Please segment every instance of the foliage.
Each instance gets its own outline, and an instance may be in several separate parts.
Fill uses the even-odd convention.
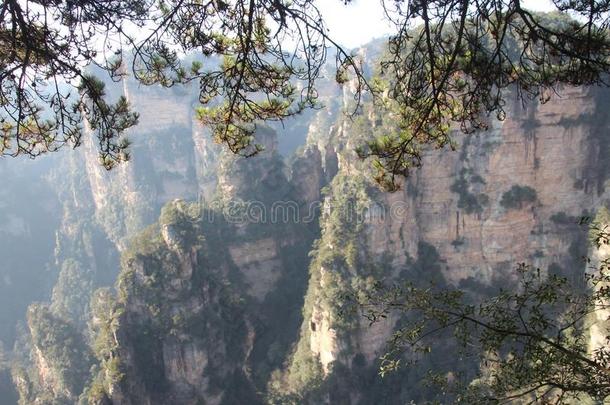
[[[108,236],[111,241],[118,245],[124,245],[127,239],[138,233],[148,224],[155,219],[150,217],[154,211],[156,216],[156,208],[153,208],[151,192],[144,187],[140,186],[139,191],[135,198],[125,199],[124,190],[121,185],[114,182],[108,182],[104,196],[107,202],[95,210],[95,217],[96,221],[102,228]]]
[[[344,331],[356,326],[352,319],[343,319],[338,316],[340,309],[340,297],[350,288],[349,283],[357,269],[365,274],[366,270],[358,267],[364,264],[360,238],[364,223],[364,215],[370,204],[370,198],[367,191],[367,184],[361,177],[338,174],[325,192],[325,199],[322,210],[321,227],[322,238],[314,242],[311,256],[309,284],[303,305],[303,321],[298,342],[291,356],[286,375],[276,377],[269,384],[270,395],[278,400],[295,401],[295,394],[301,402],[305,398],[316,397],[323,382],[323,370],[318,358],[313,356],[309,344],[311,333],[310,323],[314,308],[329,317],[333,328]]]
[[[560,83],[575,85],[604,84],[604,72],[610,67],[607,56],[610,49],[605,24],[608,16],[606,7],[582,1],[554,3],[562,13],[534,14],[523,8],[521,1],[497,2],[440,1],[398,2],[386,7],[388,15],[395,16],[396,33],[389,38],[387,54],[379,61],[387,92],[384,100],[395,116],[398,124],[395,130],[372,141],[359,153],[363,157],[374,157],[378,181],[391,191],[400,186],[397,176],[408,175],[410,169],[421,165],[423,152],[428,146],[439,148],[448,145],[455,148],[451,133],[458,125],[465,134],[488,128],[492,112],[501,121],[505,116],[505,88],[515,88],[523,100],[539,97],[544,102]]]
[[[550,220],[557,224],[562,225],[574,225],[578,223],[578,218],[573,216],[569,216],[564,212],[557,212],[552,215],[551,214]]]
[[[69,321],[78,326],[84,326],[89,316],[88,308],[93,283],[91,270],[84,268],[80,262],[72,259],[68,259],[62,263],[62,268],[60,272],[58,280],[52,294],[52,302],[50,308],[53,313]]]
[[[589,224],[590,231],[589,236],[590,242],[599,249],[602,247],[610,244],[610,210],[605,207],[601,207],[598,211],[594,219],[587,217],[583,217],[581,220],[581,224]]]
[[[151,0],[99,2],[90,0],[67,4],[45,3],[32,7],[10,0],[0,9],[2,56],[2,119],[3,153],[36,155],[55,150],[67,143],[77,146],[81,143],[81,123],[86,119],[92,130],[97,131],[101,161],[107,169],[128,158],[124,131],[137,122],[137,114],[132,113],[124,96],[114,103],[108,103],[102,82],[87,72],[89,64],[118,81],[130,70],[134,78],[144,85],[161,84],[164,88],[199,80],[201,108],[197,110],[201,121],[212,126],[215,138],[225,143],[231,151],[250,155],[260,150],[259,145],[251,145],[256,120],[279,120],[296,114],[316,104],[317,96],[314,85],[327,56],[327,43],[337,47],[337,61],[341,70],[358,66],[351,54],[336,45],[328,35],[319,11],[311,0],[287,3],[267,0],[212,1],[188,3],[179,0],[159,2]],[[191,62],[181,61],[177,55],[200,52]],[[288,38],[293,45],[286,46]]]
[[[517,271],[517,288],[501,289],[498,294],[477,302],[460,290],[450,288],[424,287],[409,283],[404,285],[384,286],[380,283],[368,294],[352,297],[355,306],[372,324],[396,311],[410,316],[411,320],[394,333],[390,343],[390,351],[382,357],[380,372],[383,376],[401,367],[405,359],[413,361],[417,356],[405,356],[405,350],[417,355],[437,350],[435,337],[445,332],[452,332],[454,341],[461,347],[460,357],[480,358],[481,369],[478,377],[470,383],[459,378],[453,382],[442,376],[434,376],[433,380],[441,384],[441,390],[454,392],[457,401],[468,403],[502,403],[519,400],[565,403],[591,398],[600,402],[610,396],[610,385],[607,371],[610,364],[610,354],[606,346],[590,347],[588,331],[590,317],[608,310],[610,258],[602,256],[597,264],[588,259],[591,266],[583,275],[590,288],[585,289],[556,274],[548,274],[525,264],[519,264]],[[604,210],[600,210],[595,222],[589,221],[595,248],[608,248],[608,222],[602,222]]]
[[[99,363],[99,369],[92,371],[92,379],[83,396],[89,400],[103,401],[112,390],[121,390],[127,397],[138,396],[130,388],[133,383],[160,398],[169,398],[176,393],[176,382],[167,380],[164,352],[167,348],[191,346],[198,352],[210,353],[204,374],[209,380],[208,387],[209,393],[227,391],[226,372],[244,358],[243,347],[250,325],[245,323],[243,290],[239,279],[233,280],[234,270],[226,268],[228,261],[226,239],[228,230],[223,223],[205,222],[210,218],[198,204],[189,204],[182,201],[173,201],[163,208],[159,221],[135,237],[122,258],[122,270],[116,285],[116,296],[107,289],[98,290],[92,301],[91,332],[94,350]],[[242,385],[230,387],[235,395],[241,395],[252,386],[236,377],[236,382]],[[189,266],[193,273],[183,274],[184,266]]]
[[[102,403],[112,389],[123,380],[124,372],[119,353],[118,331],[121,325],[121,317],[124,312],[124,308],[116,302],[116,298],[109,288],[102,288],[95,291],[91,299],[90,345],[99,367],[91,369],[89,383],[83,391],[83,397],[93,404]]]
[[[117,0],[103,3],[93,0],[65,3],[35,3],[7,0],[0,9],[2,95],[0,99],[2,128],[1,154],[34,156],[60,148],[63,144],[78,145],[82,142],[81,127],[84,119],[97,134],[101,162],[107,169],[129,157],[124,132],[138,121],[124,97],[109,103],[102,81],[87,72],[91,65],[118,81],[130,70],[133,77],[144,85],[158,84],[167,87],[199,80],[199,119],[212,127],[213,136],[234,152],[249,156],[263,149],[252,138],[259,120],[281,120],[319,105],[316,84],[323,74],[331,45],[335,50],[337,83],[351,83],[357,108],[366,92],[393,111],[398,127],[361,148],[361,156],[373,156],[378,181],[390,189],[397,188],[396,177],[420,165],[423,146],[442,147],[452,143],[450,132],[454,123],[467,133],[488,126],[487,114],[505,115],[503,90],[514,85],[523,98],[545,97],[560,84],[583,85],[604,84],[603,76],[610,71],[610,42],[607,36],[608,5],[581,0],[554,3],[561,14],[536,15],[523,8],[520,1],[481,2],[430,0],[419,2],[379,2],[394,30],[379,66],[380,78],[370,81],[359,59],[332,39],[314,0],[213,0],[198,2],[140,0],[132,2]],[[198,53],[188,61],[179,59],[179,54]]]
[[[196,210],[196,204],[190,205],[183,201],[177,200],[167,204],[161,209],[161,213],[159,219],[159,223],[161,226],[172,225],[180,226],[185,224],[191,218],[196,218],[199,214]]]
[[[34,349],[39,352],[50,369],[49,371],[52,375],[47,377],[57,381],[57,392],[66,392],[73,396],[80,394],[85,384],[88,370],[92,363],[91,355],[84,339],[72,324],[54,315],[46,306],[38,304],[32,304],[28,310],[27,317],[28,324]]]
[[[532,188],[528,186],[513,185],[510,189],[503,194],[500,201],[500,205],[506,209],[521,209],[524,203],[532,203],[537,200],[537,196],[536,191]]]
[[[484,180],[477,174],[472,174],[471,170],[463,168],[460,172],[459,176],[451,186],[450,189],[452,192],[457,193],[459,197],[457,207],[463,209],[467,214],[480,213],[483,211],[483,207],[488,204],[489,200],[486,194],[482,193],[474,194],[476,193],[471,192],[471,184],[485,184]],[[470,175],[469,180],[466,176]]]
[[[326,401],[340,402],[349,395],[350,387],[359,386],[361,380],[366,380],[368,385],[375,385],[367,399],[374,402],[380,398],[398,398],[400,389],[375,379],[374,368],[367,364],[358,372],[347,372],[343,367],[344,360],[353,354],[356,349],[352,344],[358,345],[349,336],[364,326],[358,317],[344,311],[344,296],[352,291],[360,292],[370,290],[376,278],[387,276],[392,268],[392,256],[388,254],[375,257],[368,252],[366,236],[370,218],[367,214],[372,212],[380,202],[375,201],[377,189],[361,176],[338,174],[326,190],[321,219],[322,237],[315,242],[311,253],[310,278],[303,308],[303,320],[300,336],[289,361],[285,374],[274,374],[269,384],[270,402],[275,403],[318,403]],[[328,365],[328,371],[324,372],[319,357],[312,353],[311,344],[314,332],[320,328],[319,317],[323,318],[338,340],[344,343],[335,354],[339,360]],[[436,278],[439,268],[439,255],[430,244],[422,243],[418,247],[418,258],[406,269],[414,278],[427,276]]]

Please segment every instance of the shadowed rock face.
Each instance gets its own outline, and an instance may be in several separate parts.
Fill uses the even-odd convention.
[[[139,237],[123,254],[123,267],[117,283],[118,292],[112,303],[120,315],[114,328],[118,342],[110,351],[123,375],[113,380],[100,380],[104,393],[99,399],[118,404],[139,404],[258,403],[265,397],[260,393],[274,367],[280,367],[297,335],[307,271],[306,256],[316,232],[295,220],[289,222],[233,223],[224,219],[222,209],[174,200],[163,208],[158,224]],[[274,151],[270,150],[258,159],[241,159],[225,162],[218,188],[221,201],[231,201],[223,184],[230,184],[234,196],[247,197],[253,185],[243,178],[253,172],[261,174],[257,192],[264,197],[276,192],[279,184],[285,198],[296,199]],[[270,210],[272,200],[265,200],[261,206]],[[275,176],[273,182],[264,182],[271,176]]]

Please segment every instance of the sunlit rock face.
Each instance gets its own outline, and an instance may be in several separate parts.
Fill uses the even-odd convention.
[[[584,269],[581,257],[587,254],[587,235],[577,224],[579,216],[594,214],[600,207],[609,205],[608,176],[610,172],[610,123],[603,107],[610,97],[605,89],[567,88],[544,104],[532,102],[524,106],[515,99],[504,121],[492,120],[490,130],[470,135],[456,135],[461,145],[456,152],[432,151],[425,154],[423,167],[414,172],[397,193],[369,192],[372,203],[356,242],[358,252],[374,261],[387,260],[385,278],[426,277],[434,272],[415,273],[414,262],[422,257],[422,243],[432,245],[439,273],[445,283],[478,292],[499,285],[509,285],[515,278],[515,266],[521,262],[530,263],[544,271],[557,272],[576,282],[582,282]],[[333,369],[350,370],[354,374],[353,359],[361,353],[371,366],[383,352],[395,326],[396,319],[387,319],[371,328],[366,322],[343,325],[330,300],[324,294],[327,273],[341,274],[338,283],[348,285],[358,277],[367,277],[367,272],[358,266],[344,270],[320,266],[313,269],[308,293],[310,309],[306,308],[301,337],[303,347],[309,348],[311,357],[320,363],[323,379],[331,379]],[[350,149],[339,146],[339,173],[360,176],[368,183],[368,176]],[[341,120],[336,128],[339,145],[349,144],[355,128]],[[322,241],[334,225],[330,215],[322,218]],[[328,242],[328,253],[316,252],[319,257],[342,247],[332,236]],[[322,397],[332,402],[332,390]],[[357,395],[351,395],[354,403],[363,399]],[[341,193],[331,189],[331,195]]]

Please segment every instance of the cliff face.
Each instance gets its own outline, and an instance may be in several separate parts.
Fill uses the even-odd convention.
[[[443,282],[476,292],[498,285],[510,285],[516,263],[528,262],[546,271],[559,273],[575,281],[582,280],[585,269],[580,258],[587,253],[586,234],[575,225],[580,216],[589,215],[609,203],[608,179],[610,156],[609,136],[610,124],[602,108],[608,97],[607,90],[569,88],[545,104],[531,104],[524,108],[516,101],[504,122],[494,122],[490,131],[461,137],[461,147],[457,152],[431,151],[425,155],[423,166],[404,185],[402,190],[393,194],[381,193],[370,183],[367,171],[348,148],[339,152],[340,169],[327,194],[328,213],[321,218],[322,237],[313,258],[300,340],[287,373],[286,384],[313,402],[326,401],[333,403],[346,394],[353,402],[366,401],[366,393],[335,387],[319,388],[319,381],[339,381],[348,386],[359,379],[359,367],[374,367],[392,333],[396,319],[388,319],[372,327],[358,320],[347,320],[341,316],[338,302],[341,293],[365,288],[372,279],[409,279],[414,281],[439,277]],[[356,125],[339,123],[335,141],[339,149],[353,138]],[[394,398],[411,398],[418,389],[404,385]],[[356,207],[355,216],[344,215],[345,207]],[[318,362],[321,368],[305,370],[312,363]],[[412,373],[401,376],[412,381]],[[381,392],[393,389],[386,385]]]
[[[84,394],[94,403],[139,404],[257,403],[264,400],[260,393],[273,368],[280,367],[297,332],[300,318],[298,314],[305,284],[307,248],[311,243],[316,231],[292,218],[287,221],[262,220],[255,214],[271,212],[275,193],[281,192],[281,198],[291,199],[293,187],[283,173],[281,160],[272,146],[274,134],[269,129],[260,136],[269,137],[270,147],[256,160],[225,157],[219,175],[217,199],[204,203],[186,203],[178,199],[165,206],[157,223],[135,239],[123,255],[123,267],[117,283],[117,295],[110,299],[116,318],[97,323],[93,334],[106,345],[97,348],[96,353],[101,369]],[[252,199],[253,209],[239,197],[254,196],[253,187],[261,199]],[[231,211],[231,203],[240,202],[241,212]],[[94,319],[104,319],[104,314],[94,314]]]
[[[36,299],[50,298],[50,304],[31,307],[27,329],[14,353],[22,364],[12,374],[23,404],[56,401],[109,404],[356,403],[421,401],[428,395],[416,385],[424,370],[408,370],[380,381],[377,375],[377,360],[400,319],[391,317],[370,327],[364,319],[342,315],[342,294],[368,288],[377,280],[437,280],[475,292],[511,283],[516,263],[523,262],[578,279],[584,270],[578,258],[587,252],[586,237],[575,224],[577,217],[609,205],[610,124],[604,111],[610,92],[593,89],[563,89],[561,98],[525,107],[515,101],[504,122],[495,122],[489,132],[457,137],[461,145],[457,152],[428,151],[423,164],[396,194],[382,193],[371,180],[367,163],[358,161],[352,148],[377,127],[390,127],[392,123],[368,110],[353,123],[338,112],[350,102],[349,91],[325,85],[320,93],[328,107],[287,124],[297,137],[307,133],[308,141],[288,164],[280,153],[295,149],[271,128],[261,127],[257,137],[267,150],[255,158],[243,159],[224,153],[193,119],[193,89],[165,91],[154,88],[136,88],[129,80],[111,91],[125,94],[141,113],[140,125],[132,134],[134,160],[108,173],[97,165],[94,145],[85,144],[84,153],[51,165],[49,198],[36,210],[42,216],[59,211],[57,221],[38,231],[15,206],[0,226],[0,234],[27,239],[37,232],[51,234],[52,242],[42,246],[50,280],[59,280],[52,294],[42,287]],[[458,368],[449,347],[437,352],[430,364],[451,369]],[[10,272],[1,267],[5,285],[11,286]],[[68,351],[63,336],[79,351]]]
[[[608,136],[609,122],[599,107],[607,95],[592,90],[566,89],[561,97],[542,105],[531,105],[524,111],[518,104],[508,115],[507,121],[494,123],[494,130],[461,138],[462,146],[458,153],[430,152],[425,157],[422,169],[417,171],[400,193],[382,196],[381,203],[385,212],[391,214],[370,223],[367,244],[373,253],[397,252],[396,262],[404,262],[406,254],[415,257],[418,243],[424,241],[436,247],[441,257],[446,261],[443,275],[454,285],[471,276],[485,282],[492,281],[496,269],[506,264],[510,266],[521,260],[533,260],[536,265],[545,268],[554,262],[560,263],[572,240],[564,221],[550,219],[556,214],[579,217],[584,212],[592,212],[608,198],[605,186],[608,169]],[[510,190],[515,186],[534,189],[532,199],[521,198]]]
[[[542,268],[564,261],[573,237],[566,229],[567,224],[551,219],[556,214],[578,217],[586,211],[591,212],[607,199],[605,184],[608,173],[608,132],[610,123],[600,108],[608,95],[593,90],[565,89],[561,97],[542,105],[532,105],[524,111],[517,103],[506,121],[498,124],[495,130],[466,138],[460,154],[432,154],[426,158],[423,170],[416,175],[415,188],[418,195],[409,205],[413,209],[404,216],[417,219],[416,232],[402,228],[407,248],[414,246],[414,241],[408,242],[410,236],[431,243],[447,261],[445,275],[453,284],[472,276],[488,281],[494,279],[494,270],[506,263],[510,266],[519,261],[527,260]],[[536,191],[534,199],[510,202],[507,193],[515,186],[528,187]],[[467,202],[473,194],[478,200],[472,209]],[[466,180],[466,186],[454,186],[462,179]],[[473,263],[480,273],[472,274]]]
[[[206,241],[212,237],[184,203],[176,202],[165,207],[161,223],[143,238],[123,258],[123,270],[117,285],[118,293],[112,304],[119,315],[111,329],[117,340],[109,346],[100,348],[97,354],[102,363],[101,375],[109,374],[112,364],[119,372],[111,380],[102,378],[94,382],[102,386],[96,395],[88,398],[92,401],[110,400],[118,404],[138,404],[171,403],[197,404],[202,402],[219,403],[227,380],[240,379],[247,381],[239,363],[248,347],[248,326],[243,317],[243,307],[235,290],[228,284],[228,263],[210,258],[213,243]],[[101,324],[96,330],[104,331]]]
[[[86,324],[96,324],[101,315],[90,318],[89,298],[95,288],[114,284],[118,271],[120,254],[130,249],[130,240],[156,219],[163,205],[178,198],[199,202],[197,207],[205,207],[213,234],[228,233],[214,245],[223,258],[206,270],[225,280],[210,294],[223,297],[224,282],[229,278],[236,283],[235,294],[251,303],[253,316],[240,326],[249,327],[247,353],[239,357],[239,367],[244,368],[250,355],[257,361],[247,367],[258,373],[256,385],[262,390],[269,373],[283,361],[300,323],[299,312],[306,283],[307,252],[317,233],[317,219],[315,211],[302,227],[294,209],[305,208],[322,186],[320,162],[301,158],[301,168],[315,168],[320,178],[310,186],[304,180],[294,186],[286,177],[291,173],[278,152],[291,153],[307,132],[307,119],[287,122],[285,132],[295,131],[295,138],[279,138],[272,128],[260,128],[258,140],[268,148],[256,159],[247,160],[221,154],[221,146],[213,144],[208,132],[196,122],[193,112],[194,89],[163,90],[158,88],[140,88],[127,79],[121,84],[108,84],[108,94],[126,96],[140,114],[140,125],[129,135],[133,143],[133,160],[108,173],[98,165],[95,147],[86,126],[85,145],[79,152],[51,156],[34,167],[37,178],[32,181],[39,190],[38,199],[31,199],[29,188],[19,193],[18,186],[28,182],[15,175],[15,188],[5,187],[5,191],[24,198],[12,207],[2,207],[7,219],[0,228],[0,234],[10,236],[18,247],[32,246],[37,254],[23,257],[40,259],[40,263],[27,260],[22,263],[31,267],[26,276],[38,276],[41,285],[23,299],[20,314],[32,300],[52,300],[51,305],[42,305],[57,321],[65,321],[93,345]],[[20,345],[14,350],[15,380],[24,403],[52,398],[74,400],[84,388],[80,382],[69,394],[55,377],[56,373],[31,339],[37,325],[33,324],[19,333]],[[165,344],[168,381],[176,381],[178,387],[203,384],[200,361],[206,347],[193,345],[187,347],[174,341]],[[101,373],[103,382],[88,388],[94,391],[107,387],[116,399],[147,399],[146,388],[119,389],[107,381],[115,381],[117,361],[101,356],[96,366],[106,370],[90,374],[89,380]],[[190,286],[195,266],[186,259],[179,262],[172,285],[196,296],[201,285]],[[2,267],[4,297],[18,305],[19,300],[9,294],[10,289],[23,290],[30,280],[14,280],[12,269]],[[163,226],[158,229],[167,249],[173,252],[192,248],[175,244],[179,241],[171,227]],[[9,346],[13,344],[14,324],[21,316],[9,312],[11,307],[7,304],[6,323],[11,329],[2,338]],[[261,226],[252,226],[247,219],[260,203],[270,217],[256,220]],[[206,370],[220,367],[222,360],[235,351],[231,346],[218,352]],[[214,304],[205,300],[191,303],[193,308],[186,311],[193,319],[201,315],[200,309]],[[250,212],[233,215],[231,201],[252,204]],[[127,325],[124,349],[122,340],[119,346],[127,358],[133,357]],[[136,327],[155,318],[155,313],[141,319],[132,314],[129,326]],[[206,395],[222,397],[223,390],[212,382]],[[264,331],[263,344],[253,340],[254,329]],[[186,365],[179,365],[172,354],[184,353]],[[307,187],[313,195],[301,198],[296,191]],[[14,247],[7,246],[7,255],[19,262]],[[146,297],[133,293],[129,297],[136,302],[145,301]],[[131,365],[129,377],[138,378],[137,366]],[[7,163],[2,172],[10,179],[12,170]],[[181,388],[171,388],[167,396],[173,398]],[[186,304],[176,298],[175,308]],[[224,319],[224,313],[214,315],[214,319]],[[287,203],[271,207],[275,200]],[[237,362],[227,368],[234,373]],[[39,220],[50,216],[57,221]],[[278,308],[290,310],[278,314]],[[28,211],[39,216],[25,216]],[[176,315],[169,309],[169,319]],[[45,265],[49,271],[40,274]],[[201,397],[196,389],[193,397]],[[32,201],[43,205],[34,207]],[[43,174],[49,168],[49,177]]]

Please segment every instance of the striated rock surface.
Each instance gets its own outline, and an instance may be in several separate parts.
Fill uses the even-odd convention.
[[[353,361],[375,368],[377,359],[383,352],[395,326],[396,319],[388,319],[370,328],[366,322],[341,318],[337,302],[342,292],[365,287],[372,278],[418,280],[437,277],[449,284],[477,291],[489,286],[510,283],[517,263],[529,262],[545,271],[555,271],[574,280],[581,280],[585,269],[580,258],[587,253],[586,234],[575,225],[581,215],[590,215],[609,203],[610,123],[602,107],[609,97],[607,90],[566,88],[561,95],[542,105],[532,103],[524,108],[516,101],[504,122],[494,122],[490,131],[459,137],[462,146],[458,152],[430,151],[425,155],[423,167],[415,172],[399,192],[388,194],[375,190],[365,168],[345,145],[351,142],[356,125],[339,121],[335,141],[339,146],[339,173],[330,185],[328,211],[321,219],[322,237],[314,256],[300,340],[288,371],[288,385],[311,403],[339,401],[343,389],[330,385],[338,379],[353,403],[367,403],[365,398],[347,388],[361,375]],[[307,379],[293,377],[300,374],[308,361],[320,362],[321,375],[311,370]],[[346,216],[340,211],[359,204],[362,216]],[[392,398],[409,397],[409,387],[405,387]],[[329,384],[326,389],[317,388],[321,379]]]

